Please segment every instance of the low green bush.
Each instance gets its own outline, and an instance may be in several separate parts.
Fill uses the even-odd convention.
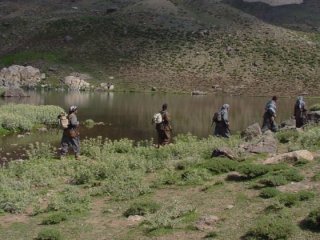
[[[39,240],[61,240],[63,239],[61,234],[58,230],[54,229],[45,229],[41,230],[38,234],[38,235],[36,239]]]
[[[316,209],[311,211],[306,219],[306,220],[311,226],[312,227],[317,229],[320,230],[320,207]]]
[[[316,194],[313,192],[304,190],[299,192],[298,191],[298,196],[300,201],[306,201],[310,200],[314,198]]]
[[[291,218],[283,215],[279,215],[269,214],[270,215],[263,216],[258,219],[255,221],[255,225],[250,229],[244,238],[244,239],[249,240],[259,239],[262,240],[284,240],[288,239],[293,235],[296,230],[296,228],[291,219]]]
[[[208,169],[213,175],[225,173],[236,170],[239,164],[239,163],[233,160],[226,159],[222,159],[216,158],[218,159],[212,159],[208,160],[199,166]]]
[[[248,163],[240,166],[238,166],[240,167],[236,170],[240,173],[244,175],[249,179],[255,178],[260,176],[264,175],[270,171],[270,169],[268,166],[264,165],[252,164]]]
[[[137,215],[144,216],[148,214],[152,214],[159,210],[160,206],[160,205],[152,201],[142,201],[140,202],[136,202],[131,205],[123,214],[126,217]]]
[[[309,108],[311,112],[312,111],[319,111],[320,109],[320,104],[315,104],[313,105]]]
[[[289,130],[287,131],[283,131],[276,133],[276,136],[280,143],[287,143],[291,141],[296,141],[299,137],[299,135],[300,137],[299,132],[298,132],[294,130]]]
[[[208,170],[200,168],[201,169],[196,168],[192,168],[190,169],[185,171],[181,174],[180,183],[180,184],[185,185],[194,185],[203,183],[203,181],[206,181],[212,179],[212,176]]]
[[[319,172],[315,174],[312,178],[313,181],[320,181],[320,172]]]
[[[45,105],[38,106],[34,105],[20,104],[8,104],[0,106],[0,121],[2,128],[13,131],[19,130],[22,131],[30,131],[35,125],[40,124],[57,124],[57,117],[60,113],[65,111],[63,109],[57,106]]]
[[[260,197],[268,199],[266,198],[272,198],[278,196],[280,193],[280,191],[275,188],[271,187],[267,187],[267,188],[262,189],[260,195]]]
[[[95,126],[95,121],[91,119],[88,119],[84,121],[84,126],[88,128],[91,128]]]
[[[183,204],[181,202],[174,200],[170,205],[164,206],[154,214],[147,215],[144,224],[149,232],[154,230],[163,228],[166,229],[172,229],[176,227],[181,222],[183,217],[195,211],[195,210],[192,206]]]
[[[299,195],[295,193],[283,193],[278,196],[278,198],[280,203],[287,207],[291,207],[295,205],[299,202]]]
[[[67,216],[66,213],[62,212],[59,212],[51,214],[44,219],[42,220],[42,224],[45,225],[50,225],[57,224],[63,221],[67,220]]]
[[[53,158],[55,154],[55,150],[50,144],[44,143],[35,142],[30,144],[29,147],[26,152],[29,160],[44,159],[49,159]]]
[[[259,180],[259,184],[260,183],[266,186],[272,187],[284,185],[288,183],[288,182],[284,176],[277,175],[275,176],[269,176],[263,177],[263,178]]]

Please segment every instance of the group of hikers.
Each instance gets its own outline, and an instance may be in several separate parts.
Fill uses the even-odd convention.
[[[68,152],[69,147],[72,147],[76,159],[79,159],[80,155],[80,143],[79,122],[77,118],[78,106],[71,106],[69,109],[69,113],[66,117],[67,121],[65,125],[61,142],[60,154],[61,158],[64,158]],[[168,111],[168,105],[164,103],[160,112],[155,114],[152,121],[155,125],[158,137],[157,147],[163,146],[169,144],[171,141],[172,131],[171,120]],[[215,136],[220,137],[229,138],[231,134],[229,124],[229,112],[230,108],[229,104],[223,104],[220,110],[215,113],[212,119],[212,127],[215,123],[214,134]],[[277,96],[273,96],[272,99],[267,102],[263,117],[262,132],[269,130],[275,133],[278,129],[275,119],[277,115]],[[296,127],[301,128],[307,121],[306,115],[307,111],[303,97],[299,96],[294,106],[294,117],[296,121]],[[59,114],[60,123],[63,117]]]
[[[219,111],[214,114],[212,121],[212,125],[215,124],[214,135],[219,137],[223,137],[230,138],[229,118],[228,114],[230,107],[228,104],[224,104]],[[268,101],[265,107],[265,112],[264,110],[262,129],[261,127],[262,132],[267,132],[265,131],[270,130],[275,133],[278,129],[275,119],[277,115],[277,100],[278,100],[277,96],[273,96],[271,100]],[[306,105],[302,96],[299,96],[296,101],[294,108],[294,116],[296,123],[296,128],[300,128],[307,123],[307,112]]]

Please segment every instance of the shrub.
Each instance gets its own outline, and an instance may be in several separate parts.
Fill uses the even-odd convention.
[[[255,226],[254,226],[249,230],[244,239],[248,239],[279,240],[283,240],[287,239],[295,232],[296,228],[291,219],[288,217],[281,215],[273,215],[269,214],[271,215],[263,216],[257,220]]]
[[[315,174],[312,178],[313,181],[320,181],[320,172],[319,172]]]
[[[181,184],[200,184],[204,181],[206,180],[210,180],[212,177],[210,173],[207,169],[191,169],[184,171],[181,175]]]
[[[269,187],[262,189],[262,190],[260,194],[260,197],[265,198],[271,198],[275,197],[280,194],[280,191],[275,188],[271,187]]]
[[[276,136],[280,143],[288,143],[288,142],[297,140],[299,137],[299,132],[292,130],[289,130],[287,131],[278,132],[276,135]]]
[[[88,128],[90,128],[94,127],[95,123],[94,120],[90,119],[88,119],[84,121],[84,125]]]
[[[243,174],[248,178],[255,178],[263,175],[269,172],[269,167],[265,165],[251,164],[243,164],[236,170],[238,171],[242,174]]]
[[[148,230],[151,231],[162,228],[167,228],[171,229],[175,227],[179,224],[182,219],[182,217],[195,211],[194,208],[188,205],[185,205],[175,200],[171,205],[165,206],[155,213],[156,214],[147,215],[146,219],[144,223],[147,227]]]
[[[267,176],[259,180],[259,183],[264,184],[266,186],[272,187],[284,185],[288,183],[288,182],[285,177],[281,176],[277,175],[279,176]]]
[[[236,170],[238,163],[235,161],[227,159],[222,159],[216,158],[218,159],[211,159],[206,161],[205,163],[201,164],[201,167],[203,167],[207,169],[213,174],[218,174],[225,173]]]
[[[159,204],[156,203],[152,201],[145,201],[141,202],[136,202],[131,205],[123,214],[126,218],[127,217],[134,215],[138,215],[143,216],[147,214],[152,214],[156,212],[160,207]]]
[[[78,190],[75,189],[71,187],[66,187],[63,191],[52,197],[49,201],[49,203],[46,210],[49,211],[58,211],[68,213],[70,214],[75,213],[80,213],[85,212],[90,209],[89,208],[90,199],[88,196],[84,195]]]
[[[312,211],[311,211],[306,219],[306,221],[312,226],[310,227],[317,228],[319,230],[320,230],[320,207],[316,209]]]
[[[49,144],[36,142],[35,144],[30,144],[29,147],[26,152],[27,152],[28,159],[32,160],[39,159],[50,159],[54,157],[55,151],[54,153],[54,148]]]
[[[310,107],[310,111],[319,111],[320,109],[320,104],[315,104]]]
[[[299,200],[299,195],[294,193],[283,193],[278,196],[278,198],[280,203],[287,207],[291,207],[297,204]]]
[[[36,239],[39,240],[61,240],[63,239],[62,236],[58,230],[54,229],[45,229],[41,230],[38,234],[38,235]]]
[[[44,225],[48,225],[57,224],[63,221],[67,220],[67,216],[66,213],[60,212],[56,212],[58,213],[54,213],[48,216],[44,219],[43,218],[42,224]]]
[[[39,124],[57,124],[57,117],[60,113],[65,111],[63,109],[57,106],[43,105],[45,106],[39,106],[23,104],[8,104],[0,107],[0,122],[3,128],[10,130],[18,130],[27,131],[31,130],[34,125]]]
[[[315,193],[314,192],[306,191],[301,191],[298,193],[298,197],[300,201],[307,201],[313,199],[315,197]]]

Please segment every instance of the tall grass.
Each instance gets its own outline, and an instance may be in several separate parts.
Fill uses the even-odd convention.
[[[49,105],[43,105],[39,106],[23,104],[10,104],[6,105],[0,106],[0,126],[5,129],[13,131],[28,131],[32,129],[35,125],[40,124],[57,124],[57,117],[60,113],[65,111],[61,107]]]

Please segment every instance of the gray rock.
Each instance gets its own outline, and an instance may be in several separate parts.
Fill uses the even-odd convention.
[[[64,42],[68,43],[74,40],[73,39],[71,36],[68,35],[64,37]]]
[[[29,97],[29,95],[28,95],[20,88],[9,88],[8,90],[7,88],[1,96],[2,97]]]
[[[194,91],[192,91],[191,94],[194,95],[207,95],[207,92],[196,90]]]
[[[249,141],[253,139],[262,135],[262,132],[259,124],[257,123],[255,123],[253,124],[248,127],[241,133],[241,137],[245,139],[247,141]]]
[[[275,154],[277,151],[277,140],[275,139],[274,134],[270,131],[266,131],[259,139],[253,142],[247,144],[243,146],[246,151],[253,153],[268,153]]]
[[[226,157],[230,159],[235,159],[236,157],[236,156],[233,151],[229,148],[225,147],[220,147],[222,148],[217,148],[213,150],[211,157]]]
[[[81,90],[86,89],[90,87],[90,84],[84,80],[83,80],[81,76],[74,76],[70,75],[70,76],[65,77],[64,82],[68,87],[71,90]]]
[[[13,66],[11,66],[7,68],[3,68],[0,72],[0,86],[7,87],[11,87],[16,88],[21,86],[25,86],[30,87],[37,85],[41,80],[41,74],[39,69],[29,66],[11,65]]]
[[[145,217],[138,215],[132,215],[134,216],[129,216],[128,219],[128,221],[133,222],[139,222],[145,219],[143,218]]]

